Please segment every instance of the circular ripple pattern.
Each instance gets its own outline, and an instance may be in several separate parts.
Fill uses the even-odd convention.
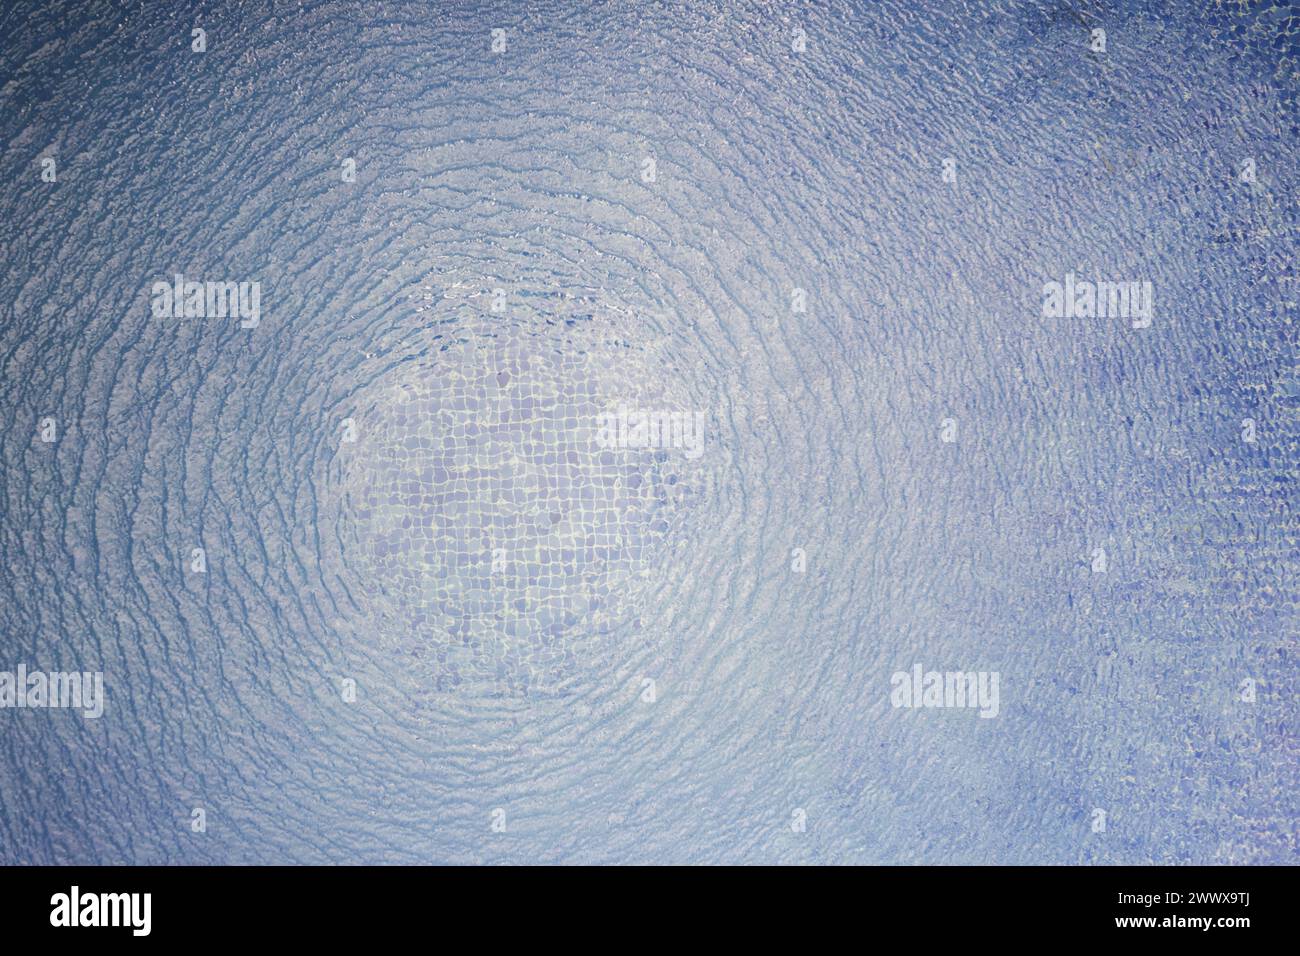
[[[1295,21],[1275,6],[1221,14],[1190,4],[1106,12],[1107,54],[1089,52],[1092,8],[996,3],[571,5],[281,3],[12,9],[3,22],[2,221],[0,616],[7,666],[103,670],[108,704],[99,721],[55,711],[0,712],[0,860],[6,863],[559,862],[1237,863],[1293,859],[1296,459],[1300,381],[1294,362]],[[1067,273],[1154,282],[1155,323],[1042,319],[1041,289]],[[891,708],[891,675],[914,665],[1001,673],[999,717]],[[260,322],[155,316],[150,289],[174,278],[261,283]],[[616,408],[703,415],[703,449],[603,447],[598,414]],[[1109,810],[1113,840],[1090,834],[1095,807]],[[1236,697],[1247,675],[1263,689],[1253,710]],[[201,20],[208,50],[189,48]]]

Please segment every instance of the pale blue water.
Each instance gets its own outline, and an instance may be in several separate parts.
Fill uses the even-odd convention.
[[[1296,16],[1271,4],[993,2],[986,4],[340,4],[19,4],[0,19],[3,267],[0,271],[0,667],[103,671],[107,705],[97,721],[66,710],[0,708],[0,861],[7,863],[535,862],[966,863],[1295,863],[1298,487]],[[999,674],[999,713],[891,706],[891,675],[914,666]],[[611,406],[706,414],[702,450],[599,448],[594,417]],[[151,287],[174,277],[261,284],[260,323],[152,315]],[[1067,276],[1153,283],[1153,318],[1043,317],[1043,285]]]

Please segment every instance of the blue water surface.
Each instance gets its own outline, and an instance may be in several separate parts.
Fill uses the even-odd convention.
[[[1296,57],[1300,18],[1283,4],[1182,2],[584,3],[136,2],[10,4],[0,20],[0,667],[103,672],[105,713],[0,708],[0,863],[1296,863],[1298,593],[1300,587]],[[999,675],[998,709],[895,707],[892,676],[915,667]],[[702,447],[605,448],[595,440],[597,415],[619,407],[705,416]],[[1152,316],[1044,315],[1044,286],[1067,279],[1152,283]],[[259,282],[259,321],[155,313],[154,283]]]

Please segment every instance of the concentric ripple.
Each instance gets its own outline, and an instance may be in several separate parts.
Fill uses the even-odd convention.
[[[103,670],[109,705],[97,722],[58,712],[0,711],[0,862],[88,863],[467,862],[1293,862],[1298,374],[1294,353],[1295,22],[1277,6],[1225,12],[1190,3],[1096,8],[1031,2],[627,5],[291,2],[186,9],[163,3],[17,9],[5,19],[1,309],[0,621],[9,665]],[[1158,305],[1153,325],[1042,318],[1041,287],[1068,272],[1153,281]],[[999,717],[893,708],[890,677],[916,663],[1002,674]],[[261,322],[155,315],[149,290],[175,277],[261,284]],[[599,416],[615,410],[701,415],[702,446],[609,446]],[[1112,822],[1104,838],[1089,827],[1098,807]]]

